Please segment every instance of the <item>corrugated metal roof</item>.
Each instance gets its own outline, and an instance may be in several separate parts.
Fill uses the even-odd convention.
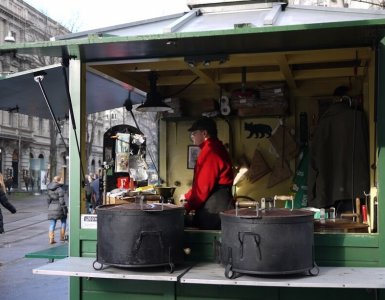
[[[69,40],[86,38],[90,35],[96,35],[100,37],[115,36],[147,35],[152,34],[163,34],[163,29],[176,20],[183,17],[186,13],[179,13],[166,16],[138,21],[111,26],[102,28],[98,28],[91,30],[59,36],[54,37],[50,40]]]
[[[129,23],[103,28],[99,28],[82,32],[56,37],[55,40],[65,40],[77,38],[85,38],[91,34],[102,36],[107,36],[111,35],[123,37],[132,36],[159,35],[170,32],[168,29],[171,25],[183,19],[186,14],[193,12],[194,17],[190,18],[179,27],[175,27],[174,33],[183,33],[231,30],[242,27],[259,28],[267,28],[285,26],[305,26],[311,24],[318,24],[320,25],[328,23],[376,20],[385,18],[385,12],[381,10],[368,10],[307,6],[286,6],[286,4],[276,3],[263,3],[252,9],[240,10],[238,6],[234,9],[219,10],[219,6],[212,6],[217,9],[210,10],[206,7],[203,8],[197,5],[189,12]]]

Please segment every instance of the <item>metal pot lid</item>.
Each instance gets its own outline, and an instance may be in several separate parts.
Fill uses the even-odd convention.
[[[293,210],[285,208],[280,208],[260,209],[256,210],[256,208],[242,208],[238,209],[234,209],[225,211],[220,214],[237,217],[244,218],[287,218],[300,217],[313,216],[314,212],[306,210],[298,209],[293,209]]]
[[[166,203],[126,203],[122,204],[102,205],[96,208],[97,210],[120,211],[126,210],[133,211],[159,211],[180,210],[184,210],[184,207]]]

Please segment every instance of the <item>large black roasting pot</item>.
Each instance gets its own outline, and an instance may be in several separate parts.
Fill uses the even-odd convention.
[[[225,267],[225,276],[228,278],[235,278],[238,274],[274,275],[278,275],[299,273],[307,271],[311,275],[318,275],[318,268],[315,263],[313,255],[314,241],[313,212],[299,209],[273,208],[268,208],[260,209],[257,204],[257,207],[247,208],[238,208],[226,211],[221,213],[222,234],[221,239],[221,261]]]
[[[175,264],[183,263],[184,208],[172,204],[158,203],[149,204],[142,201],[138,203],[131,203],[115,205],[104,205],[97,207],[97,257],[93,267],[98,270],[102,269],[105,264],[121,267],[148,267],[165,266],[170,268],[170,272],[173,272]]]

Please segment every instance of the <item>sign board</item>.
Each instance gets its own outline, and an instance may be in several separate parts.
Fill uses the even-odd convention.
[[[97,227],[97,215],[95,214],[81,214],[81,228],[84,229],[96,229]]]

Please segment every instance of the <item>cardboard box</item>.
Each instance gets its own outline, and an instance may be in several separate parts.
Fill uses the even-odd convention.
[[[238,116],[280,116],[287,115],[289,107],[287,102],[261,102],[259,103],[253,107],[241,108],[238,109]]]
[[[107,204],[120,204],[131,203],[135,202],[135,197],[125,197],[117,196],[119,197],[111,196],[107,196]]]

